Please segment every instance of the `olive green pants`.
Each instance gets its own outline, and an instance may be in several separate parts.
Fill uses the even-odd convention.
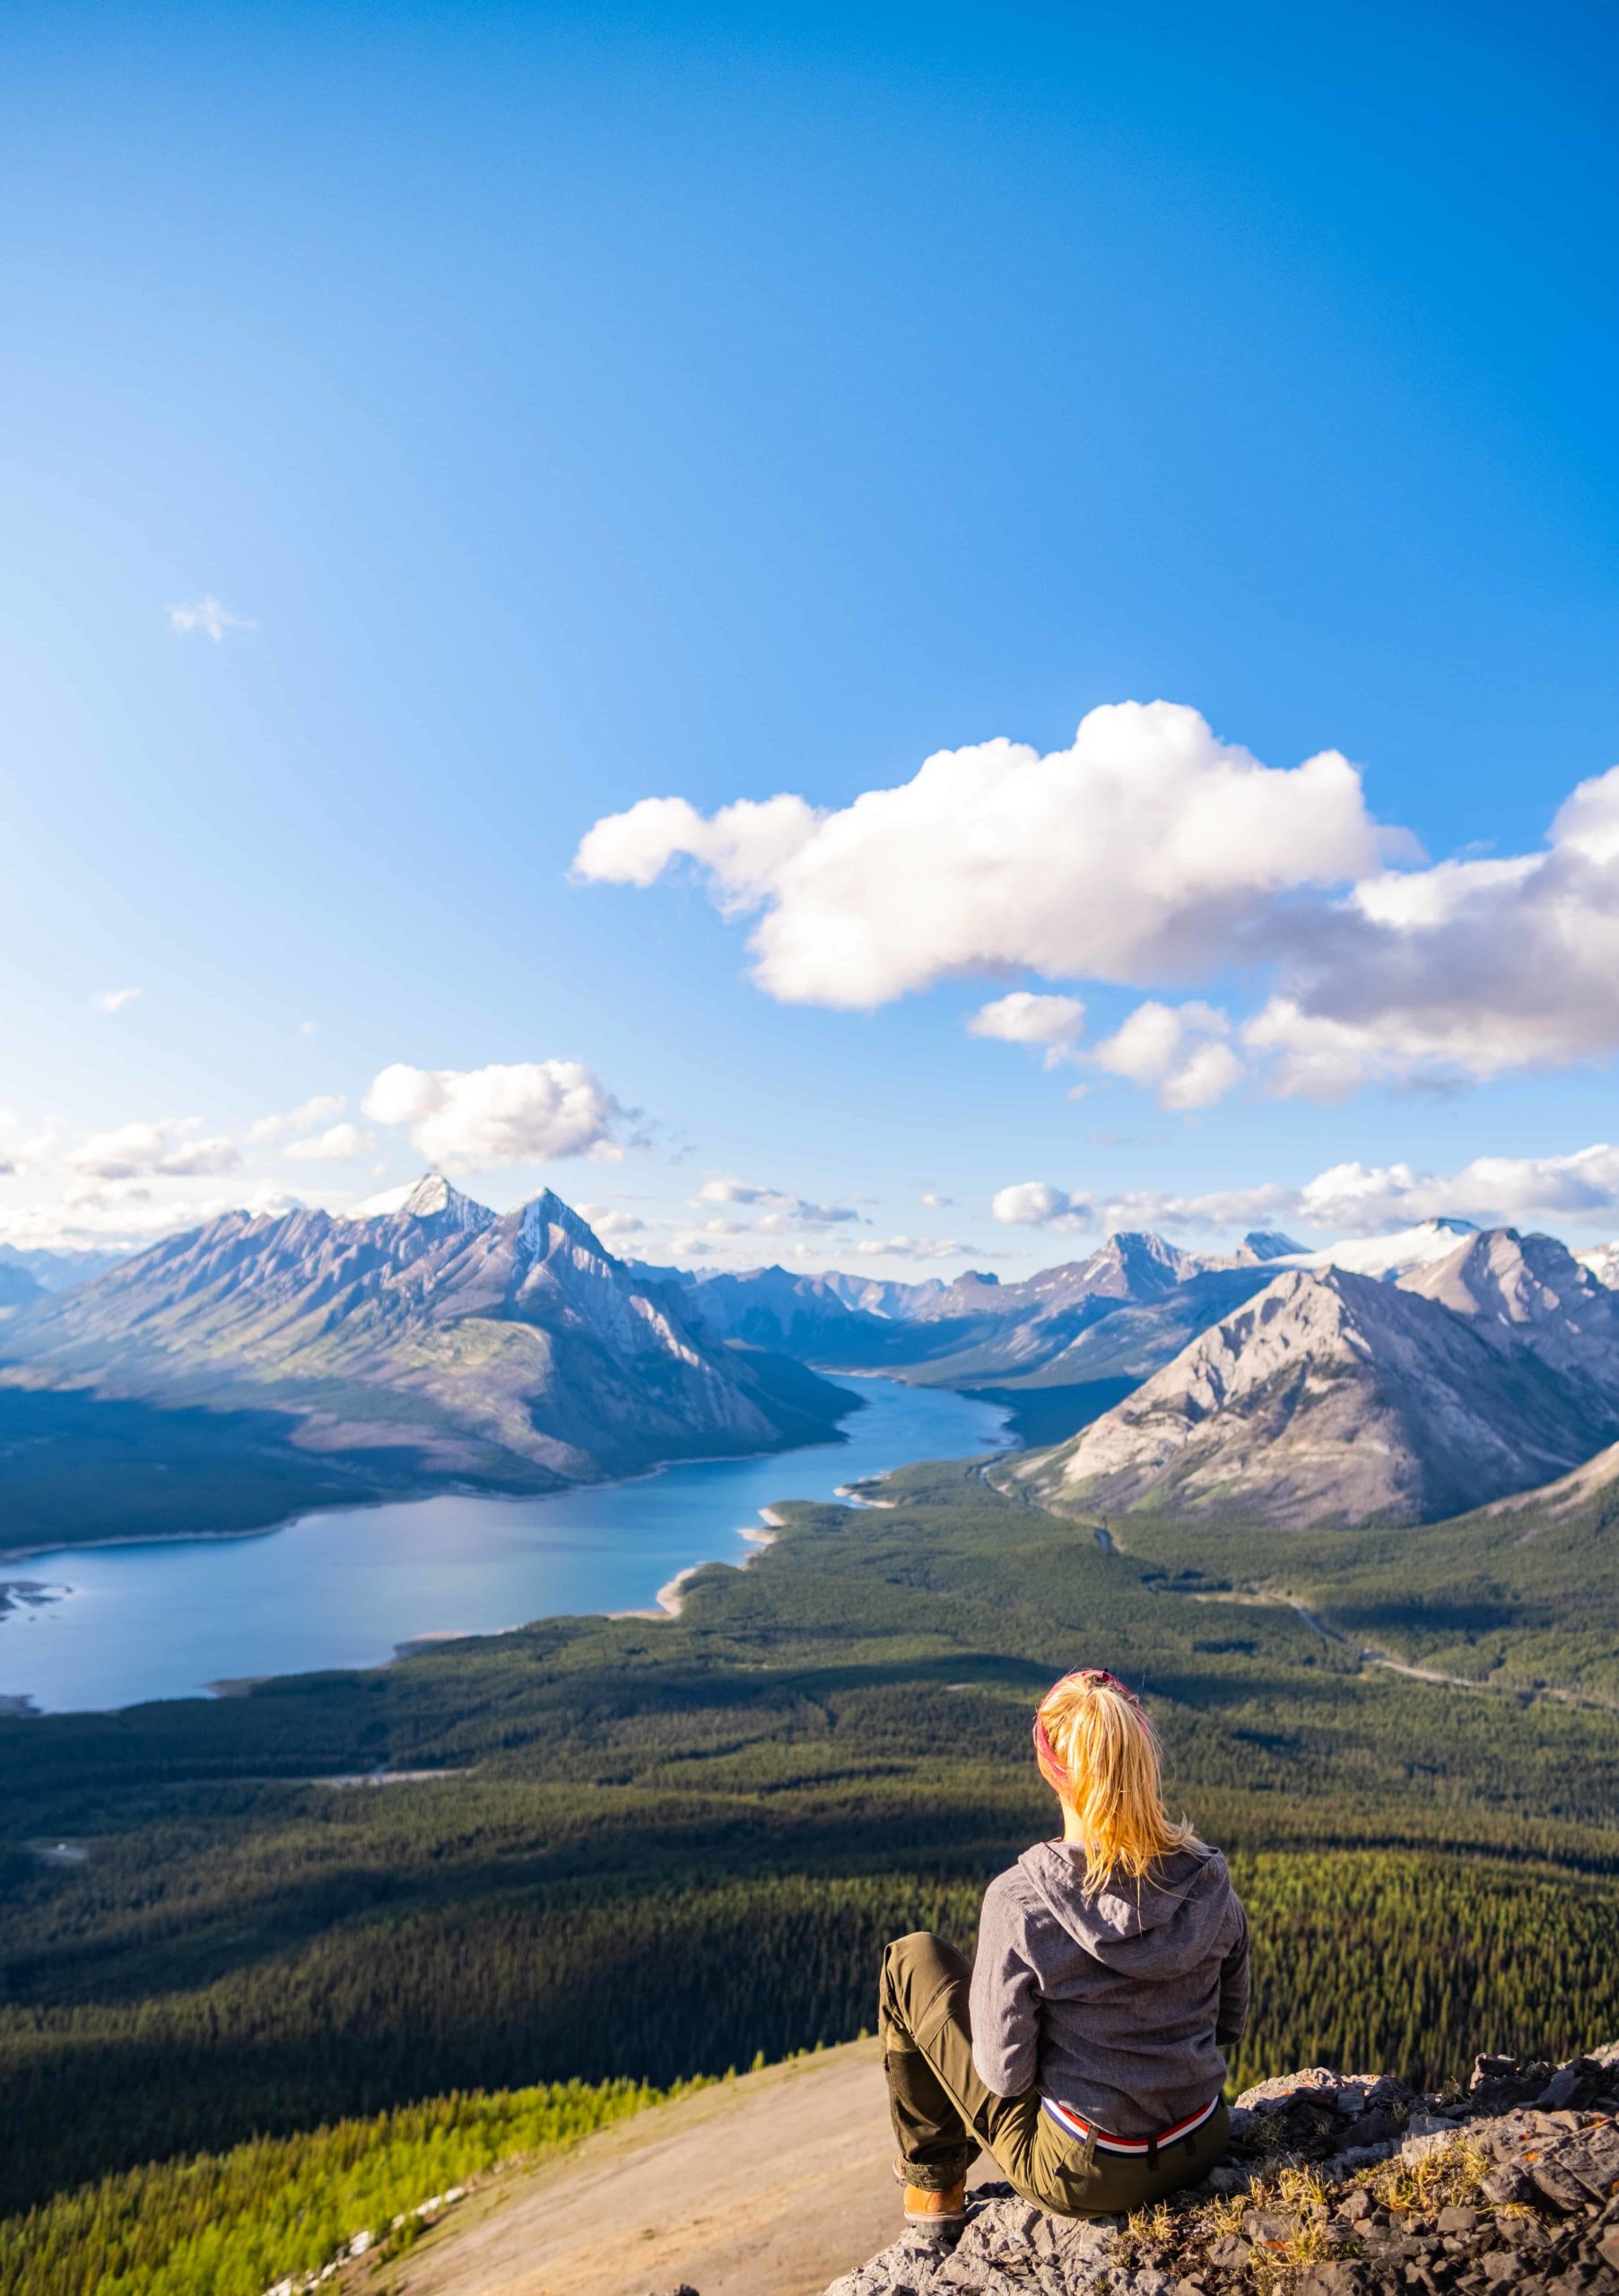
[[[955,1949],[930,1933],[914,1933],[888,1945],[883,1961],[878,2022],[893,2123],[909,2183],[919,2190],[947,2191],[962,2179],[979,2150],[988,2152],[1018,2192],[1035,2206],[1070,2217],[1134,2212],[1205,2176],[1226,2151],[1230,2119],[1223,2101],[1203,2126],[1160,2152],[1155,2161],[1097,2149],[1094,2140],[1072,2136],[1043,2109],[1038,2091],[1004,2099],[987,2088],[973,2065],[968,2004],[970,1965]]]

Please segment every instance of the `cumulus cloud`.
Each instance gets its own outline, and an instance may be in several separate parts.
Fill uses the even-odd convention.
[[[1052,1227],[1069,1231],[1092,1225],[1092,1210],[1088,1200],[1043,1181],[1029,1181],[1003,1187],[995,1194],[991,1205],[992,1217],[1000,1224]]]
[[[723,914],[760,913],[752,941],[759,985],[783,1000],[868,1008],[957,973],[1022,967],[1051,979],[1093,978],[1145,985],[1240,958],[1296,892],[1361,878],[1378,867],[1380,844],[1354,766],[1332,751],[1290,770],[1269,770],[1240,747],[1219,742],[1196,709],[1158,702],[1103,707],[1086,715],[1071,746],[1048,754],[1003,738],[932,755],[907,784],[865,793],[841,811],[820,812],[794,796],[731,805],[705,819],[683,799],[651,800],[597,823],[582,842],[573,865],[580,879],[647,886],[683,857],[698,865]]]
[[[222,1173],[240,1167],[241,1152],[234,1142],[222,1135],[208,1137],[187,1136],[188,1127],[135,1122],[91,1136],[69,1150],[65,1160],[70,1170],[91,1178],[122,1180],[143,1176],[188,1177]]]
[[[126,987],[100,993],[90,999],[92,1008],[109,1015],[115,1015],[144,994],[138,987]]]
[[[1252,974],[1258,992],[1246,1014],[1141,1079],[1145,1057],[1122,1030],[1111,1042],[1115,1069],[1179,1109],[1209,1106],[1247,1070],[1262,1090],[1330,1101],[1371,1083],[1441,1085],[1611,1057],[1619,1048],[1619,766],[1580,783],[1555,813],[1545,846],[1531,853],[1423,862],[1413,840],[1372,821],[1356,769],[1335,750],[1279,770],[1217,738],[1196,710],[1161,702],[1092,709],[1069,747],[1046,754],[1003,739],[935,753],[910,779],[827,811],[788,795],[701,814],[683,798],[654,799],[596,823],[575,857],[578,877],[646,887],[683,860],[699,870],[723,915],[750,918],[754,979],[778,999],[869,1008],[951,977],[1026,969],[1044,979],[1184,993],[1217,972]],[[1073,1037],[1040,1037],[1040,991],[996,999],[970,1022],[975,1033],[1058,1048]]]
[[[378,1074],[363,1101],[364,1113],[379,1125],[407,1127],[412,1144],[432,1166],[459,1172],[510,1164],[532,1163],[585,1154],[612,1158],[623,1152],[617,1138],[626,1114],[593,1073],[579,1062],[555,1059],[466,1071],[428,1071],[397,1063]]]
[[[253,631],[257,625],[253,620],[235,614],[225,607],[217,597],[208,595],[196,600],[169,606],[168,625],[171,633],[187,635],[200,631],[217,645],[222,642],[229,631]]]
[[[375,1145],[374,1136],[350,1122],[339,1122],[318,1134],[289,1142],[281,1152],[289,1159],[315,1161],[344,1161],[370,1152]]]
[[[1084,1025],[1085,1009],[1082,1000],[1070,996],[1016,991],[984,1005],[967,1021],[968,1032],[973,1036],[1037,1048],[1043,1051],[1045,1066],[1050,1067],[1073,1056],[1073,1048]]]
[[[1174,1008],[1152,999],[1136,1008],[1116,1033],[1096,1048],[1095,1058],[1102,1067],[1156,1093],[1161,1105],[1175,1110],[1194,1110],[1212,1105],[1241,1081],[1245,1070],[1227,1041],[1232,1023],[1223,1010],[1197,1000]]]

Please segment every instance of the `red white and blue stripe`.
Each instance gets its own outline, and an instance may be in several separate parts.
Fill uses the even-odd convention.
[[[1191,2135],[1214,2116],[1219,2101],[1218,2096],[1188,2118],[1148,2138],[1132,2139],[1115,2136],[1095,2127],[1050,2097],[1041,2097],[1043,2110],[1068,2134],[1082,2143],[1094,2138],[1096,2149],[1131,2157],[1150,2158],[1177,2140]]]

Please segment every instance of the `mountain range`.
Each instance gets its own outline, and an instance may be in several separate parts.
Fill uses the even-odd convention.
[[[1276,1522],[1406,1522],[1447,1517],[1559,1477],[1619,1437],[1619,1299],[1554,1239],[1503,1229],[1464,1233],[1444,1257],[1420,1258],[1390,1279],[1334,1265],[1289,1267],[1064,1446],[1023,1458],[1013,1472],[1047,1504],[1105,1512],[1149,1506],[1186,1512],[1239,1513]]]
[[[273,1217],[235,1212],[158,1244],[88,1283],[20,1307],[0,1328],[0,1384],[73,1389],[163,1408],[254,1409],[283,1414],[306,1451],[408,1459],[422,1476],[536,1489],[637,1472],[662,1460],[754,1452],[825,1437],[851,1406],[849,1396],[793,1361],[709,1337],[688,1319],[679,1292],[642,1280],[610,1254],[581,1218],[550,1191],[500,1217],[430,1174],[390,1207],[346,1217],[302,1209]]]
[[[950,1283],[875,1284],[844,1274],[795,1275],[777,1265],[742,1274],[663,1269],[648,1272],[683,1286],[692,1316],[715,1337],[744,1337],[828,1370],[895,1371],[919,1384],[1079,1388],[1098,1381],[1143,1378],[1267,1280],[1272,1262],[1301,1248],[1284,1237],[1251,1234],[1235,1254],[1195,1256],[1150,1232],[1120,1232],[1082,1259],[1050,1267],[1022,1282],[1003,1284],[994,1274],[971,1271]]]
[[[579,1214],[551,1192],[500,1216],[435,1174],[348,1213],[230,1213],[74,1283],[14,1253],[0,1257],[0,1416],[8,1394],[96,1398],[158,1413],[266,1413],[302,1456],[406,1485],[459,1480],[530,1490],[633,1473],[663,1460],[754,1452],[823,1438],[852,1405],[821,1373],[874,1371],[993,1395],[1013,1407],[1024,1440],[1049,1446],[996,1469],[1057,1509],[1236,1510],[1278,1522],[1430,1520],[1551,1482],[1619,1439],[1619,1250],[1600,1247],[1575,1258],[1555,1239],[1436,1218],[1395,1235],[1308,1251],[1283,1235],[1256,1231],[1232,1253],[1194,1254],[1149,1232],[1119,1232],[1086,1255],[1011,1283],[982,1272],[906,1284],[840,1273],[692,1272],[617,1260]]]

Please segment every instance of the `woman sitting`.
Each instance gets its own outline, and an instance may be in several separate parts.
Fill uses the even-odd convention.
[[[1030,2203],[1071,2217],[1135,2210],[1205,2176],[1225,2151],[1224,2055],[1243,2032],[1249,2001],[1249,1927],[1222,1856],[1164,1811],[1158,1739],[1136,1697],[1105,1671],[1087,1669],[1063,1677],[1043,1699],[1033,1726],[1036,1759],[1062,1810],[1062,1839],[1031,1847],[985,1892],[974,1964],[933,1934],[911,1934],[884,1952],[878,2018],[909,2221],[948,2240],[964,2222],[966,2170],[983,2149]]]

